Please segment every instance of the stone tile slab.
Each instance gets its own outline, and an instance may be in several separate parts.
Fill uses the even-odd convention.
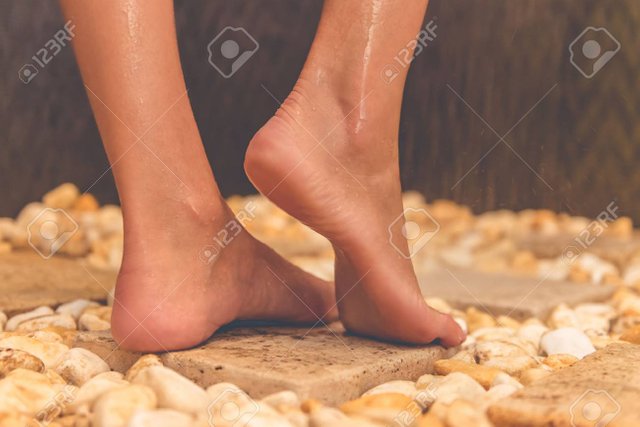
[[[572,366],[561,370],[532,384],[489,408],[489,416],[497,427],[556,426],[560,427],[599,426],[640,426],[640,346],[635,344],[615,343],[586,357]]]
[[[581,284],[551,280],[477,272],[460,269],[435,269],[420,277],[421,290],[425,296],[440,297],[455,307],[462,309],[472,305],[495,316],[502,314],[509,315],[517,319],[524,319],[533,316],[545,319],[553,308],[562,303],[573,305],[585,302],[603,301],[612,295],[615,290],[614,286]]]
[[[116,273],[99,271],[88,266],[81,260],[56,256],[49,259],[44,259],[32,251],[17,251],[11,253],[0,255],[0,310],[10,315],[14,313],[28,310],[43,305],[53,306],[79,298],[98,300],[106,300],[107,290],[115,285]]]
[[[568,234],[555,235],[550,237],[546,236],[533,234],[520,237],[515,242],[516,246],[521,249],[532,251],[536,256],[544,258],[551,258],[562,256],[567,251],[574,253],[580,253],[584,251],[592,253],[602,258],[613,262],[619,265],[623,265],[626,261],[640,250],[640,231],[636,231],[633,235],[627,238],[608,236],[604,236],[596,237],[594,241],[586,248],[584,248],[585,243],[580,243],[580,237],[574,235]]]
[[[400,379],[413,380],[424,374],[433,372],[433,363],[437,360],[452,356],[455,352],[435,345],[427,346],[404,346],[385,343],[346,334],[340,324],[331,324],[331,330],[324,327],[309,328],[265,326],[233,328],[216,334],[206,344],[190,350],[164,353],[161,357],[165,365],[179,372],[204,387],[221,382],[231,382],[246,390],[253,398],[260,398],[270,393],[282,390],[293,390],[303,398],[314,398],[329,404],[337,404],[359,396],[365,391],[383,382]],[[115,348],[113,341],[105,334],[85,334],[80,335],[75,345],[86,348],[102,356],[113,369],[125,371],[139,356]]]

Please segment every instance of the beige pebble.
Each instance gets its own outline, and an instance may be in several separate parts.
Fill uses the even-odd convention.
[[[61,343],[66,344],[62,336],[57,332],[53,332],[58,329],[55,329],[48,327],[45,329],[32,331],[25,334],[21,333],[19,335],[26,336],[37,340],[44,343]]]
[[[102,319],[96,315],[91,313],[83,313],[80,317],[78,322],[78,326],[80,330],[87,331],[101,331],[110,329],[110,322]]]
[[[537,349],[533,345],[526,341],[516,337],[503,338],[505,339],[477,342],[475,356],[479,364],[483,364],[488,360],[501,357],[535,356],[537,353]]]
[[[58,360],[54,369],[58,373],[67,381],[75,385],[81,386],[91,378],[101,373],[110,371],[110,367],[101,357],[86,349],[82,348],[72,348],[61,356]]]
[[[417,392],[417,389],[414,382],[412,381],[395,380],[381,384],[363,393],[363,396],[376,395],[374,394],[397,393],[402,394],[410,398],[413,398]]]
[[[495,403],[510,396],[519,390],[522,386],[519,387],[513,384],[508,384],[504,383],[490,388],[487,392],[483,398],[480,407],[485,410],[494,403]]]
[[[30,353],[42,361],[47,368],[53,367],[62,354],[69,350],[69,347],[60,343],[52,343],[50,342],[44,343],[32,338],[24,336],[12,336],[0,339],[0,348],[8,348],[21,350]]]
[[[87,308],[92,307],[97,307],[100,305],[98,303],[84,299],[76,299],[76,300],[66,303],[59,305],[56,310],[56,313],[70,315],[77,321],[81,315]]]
[[[16,412],[7,413],[9,412],[0,412],[0,426],[5,427],[39,427],[38,424],[41,424],[36,421],[36,424],[34,424],[34,417]],[[58,427],[50,425],[47,427]]]
[[[309,416],[309,427],[359,427],[357,423],[349,419],[349,417],[339,410],[335,408],[321,406],[321,407],[314,409]]]
[[[580,328],[580,322],[577,315],[574,310],[570,308],[564,304],[560,304],[553,310],[547,322],[550,327],[556,329],[565,327]]]
[[[633,286],[637,287],[640,286],[640,263],[635,264],[627,266],[624,273],[622,280],[626,286]]]
[[[572,365],[580,359],[572,355],[568,354],[553,354],[543,359],[542,363],[547,366],[555,370],[561,369]]]
[[[431,374],[425,374],[421,376],[420,376],[416,382],[416,387],[418,390],[422,390],[428,388],[436,379],[441,377]]]
[[[17,368],[21,368],[42,373],[45,369],[44,363],[39,359],[31,354],[21,350],[6,348],[2,348],[0,351],[0,379],[4,377]]]
[[[471,403],[464,400],[456,400],[449,406],[446,417],[446,423],[447,427],[467,427],[471,426],[478,427],[493,427],[492,423],[487,418],[482,409],[476,407]]]
[[[524,370],[525,371],[520,372],[519,377],[520,381],[524,386],[528,386],[536,381],[546,377],[551,373],[551,371],[540,367],[535,367],[537,368],[532,368]]]
[[[8,319],[7,315],[2,311],[0,309],[0,332],[1,332],[5,330],[5,326]]]
[[[640,344],[640,325],[638,325],[628,329],[620,336],[620,340],[630,342],[636,344]]]
[[[581,359],[587,355],[596,351],[588,336],[581,330],[574,328],[560,328],[545,333],[541,340],[541,347],[547,355],[562,354],[572,355],[579,359]]]
[[[261,399],[262,402],[272,407],[282,413],[292,409],[293,408],[298,408],[301,404],[301,400],[295,392],[288,390],[282,391],[270,394]]]
[[[488,360],[483,363],[486,366],[493,367],[501,370],[510,375],[518,375],[522,371],[540,364],[537,358],[527,355],[523,356],[496,357]]]
[[[477,343],[477,341],[474,336],[468,335],[467,335],[464,341],[460,344],[460,348],[466,350],[472,351],[475,352],[475,347]]]
[[[122,374],[111,371],[99,374],[85,382],[79,389],[75,398],[65,409],[65,413],[89,413],[91,407],[95,400],[103,394],[113,389],[127,386],[129,383],[122,379]]]
[[[511,317],[504,315],[499,315],[496,319],[497,325],[504,327],[513,329],[517,329],[521,326],[520,322],[519,322]]]
[[[153,390],[157,397],[158,407],[162,408],[173,409],[182,412],[189,413],[194,415],[207,410],[209,398],[204,390],[189,379],[170,369],[163,366],[152,366],[140,371],[131,381],[135,384],[139,384],[147,386]]]
[[[446,404],[450,403],[457,399],[466,399],[472,401],[481,397],[485,393],[485,389],[476,381],[468,375],[461,372],[453,372],[444,377],[440,377],[428,386],[427,390],[428,394],[422,397],[421,404],[428,405],[435,401],[439,401]]]
[[[7,331],[15,331],[20,324],[28,320],[43,316],[54,314],[53,310],[49,307],[45,306],[42,306],[37,308],[30,311],[24,313],[18,314],[12,317],[6,322],[5,329]]]
[[[129,420],[126,427],[191,427],[193,423],[193,418],[189,415],[173,410],[167,409],[143,410],[137,410]]]
[[[79,189],[74,184],[68,183],[64,183],[43,195],[42,201],[47,207],[65,209],[71,208],[80,195]]]
[[[420,406],[412,399],[404,394],[390,392],[364,396],[358,399],[344,403],[339,407],[343,412],[351,417],[355,417],[364,418],[383,425],[391,425],[395,420],[409,417],[416,418],[421,414],[422,410]]]
[[[515,335],[515,331],[511,328],[505,327],[484,327],[475,330],[471,335],[478,341],[492,341],[509,338]]]
[[[471,364],[460,361],[448,359],[444,359],[434,362],[434,368],[435,372],[440,375],[447,375],[453,372],[461,372],[468,375],[480,384],[486,389],[490,388],[497,375],[504,373],[498,369],[475,364]]]
[[[12,250],[12,246],[10,242],[7,242],[0,240],[0,255],[2,255],[10,253]]]
[[[530,343],[535,347],[536,351],[539,349],[541,337],[550,329],[545,326],[540,324],[527,324],[519,328],[516,333],[516,336]]]
[[[70,315],[64,314],[53,314],[34,318],[21,322],[16,329],[18,331],[25,331],[27,332],[40,330],[49,327],[53,327],[74,330],[76,329],[76,322]]]
[[[578,319],[579,325],[582,330],[589,335],[593,334],[598,335],[606,335],[609,331],[611,327],[611,321],[615,318],[617,314],[614,308],[607,304],[592,303],[588,304],[582,304],[575,307],[574,311]]]
[[[482,312],[478,310],[474,307],[469,307],[466,312],[468,329],[471,333],[478,329],[486,327],[492,327],[496,325],[494,318],[490,315],[486,313]]]
[[[449,360],[461,361],[467,363],[467,364],[478,365],[476,364],[475,355],[475,348],[471,349],[472,348],[468,348],[460,351],[450,358]]]
[[[158,356],[154,354],[147,354],[140,357],[126,372],[124,378],[128,381],[133,382],[133,379],[143,370],[152,366],[163,366],[163,364]]]
[[[92,426],[97,427],[121,427],[126,425],[128,421],[137,410],[150,410],[156,408],[156,397],[152,389],[143,385],[135,384],[122,386],[110,390],[101,395],[95,402],[92,407]]]
[[[445,427],[443,423],[437,415],[430,411],[430,412],[424,414],[417,418],[414,425],[416,427]]]
[[[92,194],[88,193],[84,193],[76,199],[71,207],[72,211],[83,212],[96,212],[99,208],[99,204],[96,198]]]
[[[496,375],[491,385],[491,387],[493,387],[504,384],[508,384],[518,389],[523,388],[523,385],[516,379],[512,376],[508,374],[504,373],[499,373],[501,374]]]
[[[71,386],[65,386],[51,383],[46,375],[40,373],[25,369],[18,368],[9,373],[6,377],[0,380],[0,413],[7,412],[20,412],[27,415],[36,416],[41,419],[45,418],[49,419],[52,414],[58,414],[61,410],[59,402],[63,400],[67,401],[71,399],[75,392],[75,388]]]

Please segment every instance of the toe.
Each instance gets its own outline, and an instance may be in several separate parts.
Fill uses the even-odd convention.
[[[466,336],[464,332],[450,315],[444,314],[432,309],[435,313],[434,318],[434,324],[436,327],[436,336],[445,347],[454,347],[461,344],[465,340]]]

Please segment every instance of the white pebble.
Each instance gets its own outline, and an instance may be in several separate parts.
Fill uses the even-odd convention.
[[[560,354],[569,354],[581,359],[587,355],[596,351],[588,336],[581,330],[574,328],[561,328],[546,333],[541,340],[541,346],[547,355]]]
[[[73,348],[62,355],[56,364],[55,371],[59,374],[66,380],[71,383],[81,386],[91,378],[101,373],[110,371],[110,367],[101,357],[90,351],[83,348]]]
[[[193,423],[193,418],[189,415],[174,410],[166,409],[158,409],[154,410],[137,410],[129,420],[127,427],[190,427]]]
[[[21,350],[27,352],[40,359],[44,363],[46,368],[52,368],[56,363],[62,354],[68,351],[70,349],[65,345],[60,343],[50,342],[41,342],[33,338],[22,336],[11,336],[6,338],[0,339],[0,348],[11,348]]]
[[[127,381],[123,380],[121,372],[108,371],[97,375],[85,382],[79,389],[75,399],[67,405],[64,412],[68,414],[79,413],[89,413],[91,407],[95,400],[103,394],[113,389],[130,385]]]
[[[83,313],[80,317],[78,322],[78,326],[80,330],[89,331],[99,331],[106,330],[110,329],[110,323],[102,319],[96,315],[92,313]]]
[[[415,383],[411,381],[396,380],[385,383],[379,385],[365,392],[362,396],[366,396],[378,394],[389,393],[397,393],[402,394],[412,399],[416,395],[417,389]]]
[[[16,315],[12,317],[6,322],[5,329],[7,331],[15,331],[19,324],[25,321],[39,317],[54,314],[53,310],[49,307],[45,306],[42,306],[27,312]]]
[[[119,387],[106,392],[97,399],[92,408],[92,426],[97,427],[120,427],[124,426],[137,410],[147,410],[156,408],[156,398],[152,390],[148,387],[141,385],[134,384],[121,387]]]
[[[444,377],[438,378],[427,387],[427,392],[432,396],[426,396],[426,400],[421,397],[421,403],[428,404],[437,401],[448,405],[457,399],[465,399],[472,402],[482,397],[485,393],[485,389],[476,381],[468,375],[460,372],[453,372]]]
[[[207,394],[203,389],[187,378],[172,370],[163,366],[152,366],[142,370],[131,380],[135,384],[141,384],[149,387],[156,393],[159,408],[163,408],[174,409],[179,411],[189,413],[194,415],[207,409],[209,398]]]
[[[77,321],[83,312],[86,308],[95,306],[99,306],[99,304],[95,302],[84,299],[78,299],[73,301],[63,304],[57,307],[56,312],[60,314],[66,314],[71,316]]]
[[[17,326],[16,331],[31,332],[36,331],[50,327],[55,327],[72,330],[76,330],[76,324],[74,319],[70,315],[64,314],[53,314],[34,318],[22,322]]]

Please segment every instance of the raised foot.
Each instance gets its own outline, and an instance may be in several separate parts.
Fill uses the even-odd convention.
[[[423,344],[439,339],[445,346],[454,346],[464,341],[465,335],[453,319],[430,308],[421,295],[411,261],[403,256],[396,248],[406,248],[406,242],[402,236],[402,205],[396,139],[386,139],[384,135],[394,134],[381,129],[375,129],[376,122],[372,119],[366,127],[354,130],[350,116],[340,121],[333,119],[327,112],[339,110],[339,105],[327,105],[326,96],[298,86],[275,115],[254,137],[249,146],[245,160],[245,169],[253,184],[265,195],[287,212],[329,239],[336,250],[336,295],[341,320],[350,331],[386,340]],[[311,105],[309,100],[319,100],[317,105]]]

